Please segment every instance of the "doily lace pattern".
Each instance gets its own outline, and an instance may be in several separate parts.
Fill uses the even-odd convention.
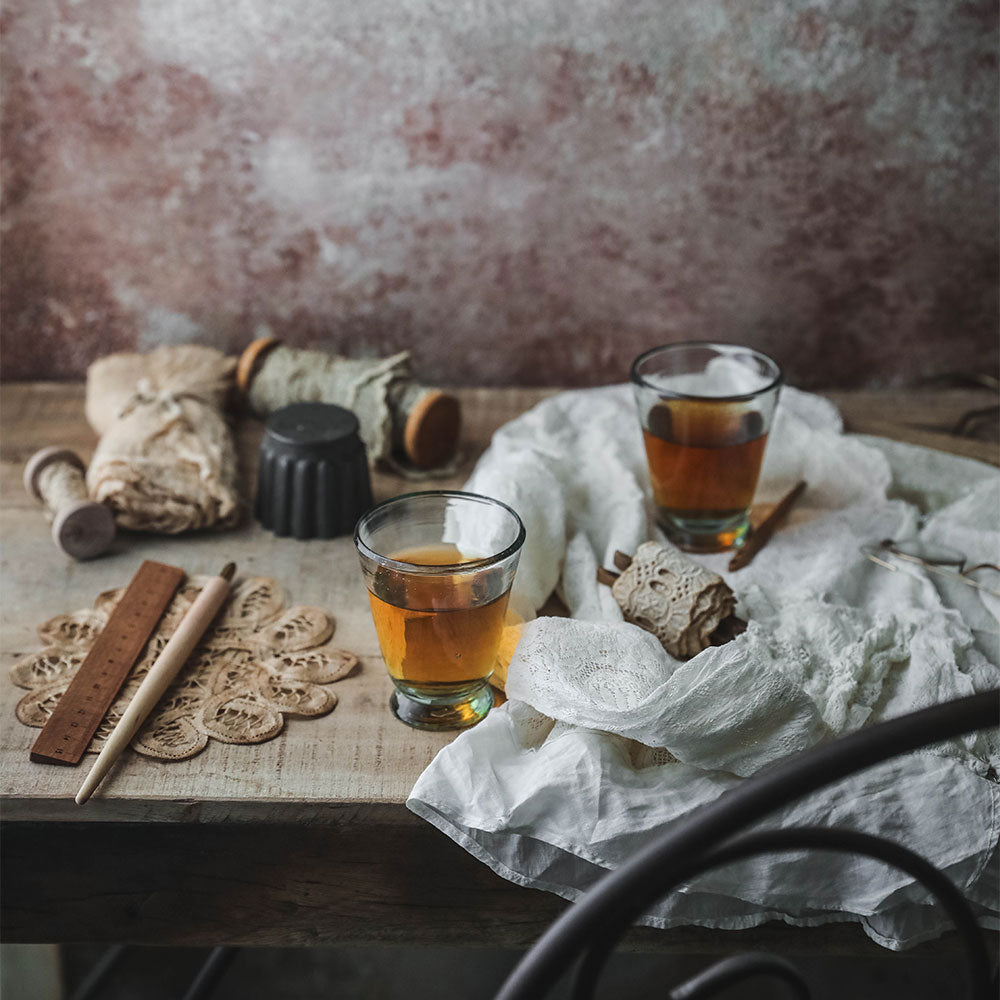
[[[234,744],[256,744],[271,739],[283,729],[286,716],[315,717],[329,713],[337,704],[337,695],[327,685],[346,677],[359,662],[354,654],[331,645],[335,622],[326,611],[313,606],[297,606],[285,610],[280,588],[274,579],[254,576],[235,587],[224,608],[130,745],[139,753],[158,760],[185,760],[203,751],[211,739]],[[92,608],[57,616],[38,627],[44,648],[19,660],[10,670],[13,684],[29,690],[16,707],[17,718],[26,726],[43,727],[126,589],[121,588],[100,594]],[[191,576],[176,593],[121,691],[91,741],[88,752],[99,752],[145,676],[208,578]]]

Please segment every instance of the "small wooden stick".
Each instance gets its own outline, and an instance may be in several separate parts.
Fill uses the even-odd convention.
[[[784,521],[795,503],[807,488],[806,481],[800,481],[781,500],[774,509],[757,528],[751,531],[743,545],[733,556],[728,567],[729,571],[739,570],[749,564],[758,552],[768,543],[774,532]]]
[[[616,549],[613,559],[615,567],[622,571],[626,571],[633,561],[632,557]]]
[[[110,736],[75,798],[76,804],[84,804],[155,706],[215,617],[230,590],[230,582],[235,572],[235,564],[229,562],[218,575],[207,582],[143,680],[116,727]]]
[[[722,646],[747,630],[748,622],[734,615],[730,615],[719,624],[709,637],[709,641],[712,646]]]
[[[603,567],[598,567],[596,577],[598,582],[608,586],[612,586],[614,582],[621,575]],[[632,557],[616,549],[613,559],[614,563],[618,570],[624,571],[628,569],[632,562]]]

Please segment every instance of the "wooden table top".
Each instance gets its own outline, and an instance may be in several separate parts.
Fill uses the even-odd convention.
[[[288,914],[310,896],[309,872],[336,830],[345,870],[370,872],[372,851],[382,851],[385,871],[372,878],[374,902],[346,899],[332,877],[315,877],[331,913],[354,920],[353,936],[359,940],[414,939],[415,913],[426,923],[415,939],[467,942],[469,921],[481,928],[479,939],[516,945],[530,940],[565,904],[551,896],[511,886],[405,809],[404,802],[419,773],[453,736],[412,730],[393,718],[387,706],[391,685],[380,656],[352,541],[278,539],[246,517],[240,528],[224,533],[174,537],[123,533],[111,554],[78,564],[54,547],[40,507],[23,492],[23,464],[34,451],[52,443],[72,448],[89,461],[97,439],[83,418],[83,385],[35,383],[2,386],[0,457],[0,649],[5,670],[23,654],[40,649],[36,626],[58,613],[89,607],[98,593],[127,583],[144,558],[167,562],[193,573],[213,573],[229,559],[238,562],[239,574],[272,576],[282,584],[289,604],[316,604],[336,617],[335,643],[359,654],[361,669],[332,687],[340,701],[333,713],[318,719],[289,719],[279,737],[254,747],[214,742],[190,761],[159,763],[128,751],[84,808],[73,803],[83,770],[30,763],[27,753],[38,732],[17,722],[13,707],[24,692],[4,678],[0,738],[0,817],[5,823],[4,935],[7,940],[128,940],[164,943],[301,943],[344,939],[333,931],[317,930],[315,917]],[[990,394],[975,390],[828,393],[840,407],[849,429],[930,445],[998,464],[996,443],[952,437],[947,432],[965,411],[992,403]],[[268,919],[217,905],[202,891],[199,917],[175,900],[184,921],[161,915],[148,894],[169,893],[170,881],[150,888],[144,873],[151,850],[164,860],[164,878],[186,884],[212,877],[230,887],[251,882],[238,866],[252,856],[272,865],[274,851],[286,859],[285,886],[268,890],[277,909]],[[495,429],[555,390],[460,389],[463,412],[461,465],[448,476],[416,487],[460,487]],[[424,892],[434,881],[452,909],[433,917],[403,904],[417,889],[398,885],[418,855],[389,859],[388,853],[420,849],[425,867]],[[119,837],[116,858],[92,861],[88,875],[69,862],[52,870],[50,885],[30,887],[20,867],[47,862],[68,842],[77,858],[100,853]],[[248,416],[236,426],[244,496],[251,497],[261,424]],[[181,831],[194,828],[229,861],[194,861]],[[377,500],[414,488],[412,482],[379,472],[372,480]],[[855,927],[798,939],[823,941],[826,952],[846,933],[847,950],[866,947]],[[706,932],[674,935],[679,948],[704,947]],[[93,913],[78,901],[82,892],[97,893]],[[463,897],[462,882],[479,888]],[[86,925],[98,912],[103,926]]]
[[[238,530],[182,536],[121,533],[112,552],[90,562],[75,562],[54,547],[40,506],[25,493],[21,480],[24,462],[38,448],[53,442],[74,449],[88,462],[97,439],[83,419],[83,387],[78,384],[34,384],[4,385],[0,509],[2,537],[2,611],[0,641],[6,667],[24,654],[41,648],[35,628],[56,614],[89,607],[101,591],[127,584],[144,558],[178,565],[191,573],[213,573],[228,560],[236,561],[239,575],[265,575],[279,580],[288,604],[316,604],[335,616],[334,643],[358,654],[361,668],[331,687],[340,701],[333,712],[319,719],[288,719],[281,735],[257,746],[229,745],[212,740],[202,753],[188,761],[161,763],[127,752],[85,808],[71,801],[91,755],[76,769],[30,763],[27,752],[39,731],[20,725],[14,716],[14,704],[25,692],[4,679],[0,738],[1,799],[6,820],[214,821],[222,818],[266,822],[315,821],[341,808],[400,807],[421,771],[454,734],[434,734],[411,729],[395,719],[387,707],[392,686],[380,654],[352,538],[302,541],[276,537],[247,515]],[[376,500],[415,488],[460,487],[495,427],[537,401],[545,392],[508,393],[463,391],[465,433],[460,467],[449,476],[417,483],[379,472],[372,477]],[[249,417],[238,423],[242,495],[251,499],[262,423]]]

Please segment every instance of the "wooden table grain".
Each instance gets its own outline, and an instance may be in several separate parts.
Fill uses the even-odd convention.
[[[144,558],[173,563],[192,573],[211,573],[231,559],[243,574],[271,575],[282,583],[289,603],[319,604],[336,617],[335,641],[361,656],[360,670],[334,686],[340,704],[323,719],[290,719],[279,737],[255,747],[214,742],[189,762],[158,763],[127,752],[86,807],[74,804],[81,769],[32,764],[27,755],[37,731],[18,724],[13,708],[23,691],[0,679],[1,939],[11,942],[96,941],[175,945],[235,944],[294,945],[395,942],[525,947],[567,906],[553,895],[516,886],[502,879],[404,807],[417,776],[452,736],[412,730],[395,720],[386,707],[392,686],[382,664],[351,539],[301,541],[274,537],[247,517],[236,531],[172,537],[124,532],[109,555],[78,564],[53,547],[41,510],[21,487],[23,464],[36,449],[53,443],[75,449],[88,461],[97,440],[83,418],[82,384],[5,384],[0,395],[0,649],[4,671],[23,654],[39,649],[36,626],[56,614],[89,606],[98,593],[126,583]],[[956,391],[831,393],[851,429],[934,446],[997,464],[997,444],[947,434],[965,411],[991,403],[988,393]],[[797,930],[773,924],[738,936],[692,928],[634,931],[629,947],[692,953],[764,948],[788,953],[883,954],[853,925]],[[495,429],[554,391],[538,389],[458,389],[463,406],[463,445],[457,468],[426,486],[460,487]],[[244,497],[251,497],[261,423],[245,416],[236,422]],[[413,483],[379,472],[372,480],[377,500],[413,488]]]

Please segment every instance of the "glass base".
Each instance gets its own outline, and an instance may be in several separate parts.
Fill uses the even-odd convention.
[[[494,702],[492,689],[487,680],[462,685],[440,684],[429,686],[417,686],[394,680],[396,688],[390,699],[390,706],[394,715],[404,723],[415,728],[435,731],[463,729],[474,725],[487,715]]]
[[[713,553],[739,548],[746,540],[750,527],[748,515],[744,512],[736,518],[716,519],[678,517],[667,513],[661,508],[658,512],[658,522],[671,542],[682,550],[695,553]]]

